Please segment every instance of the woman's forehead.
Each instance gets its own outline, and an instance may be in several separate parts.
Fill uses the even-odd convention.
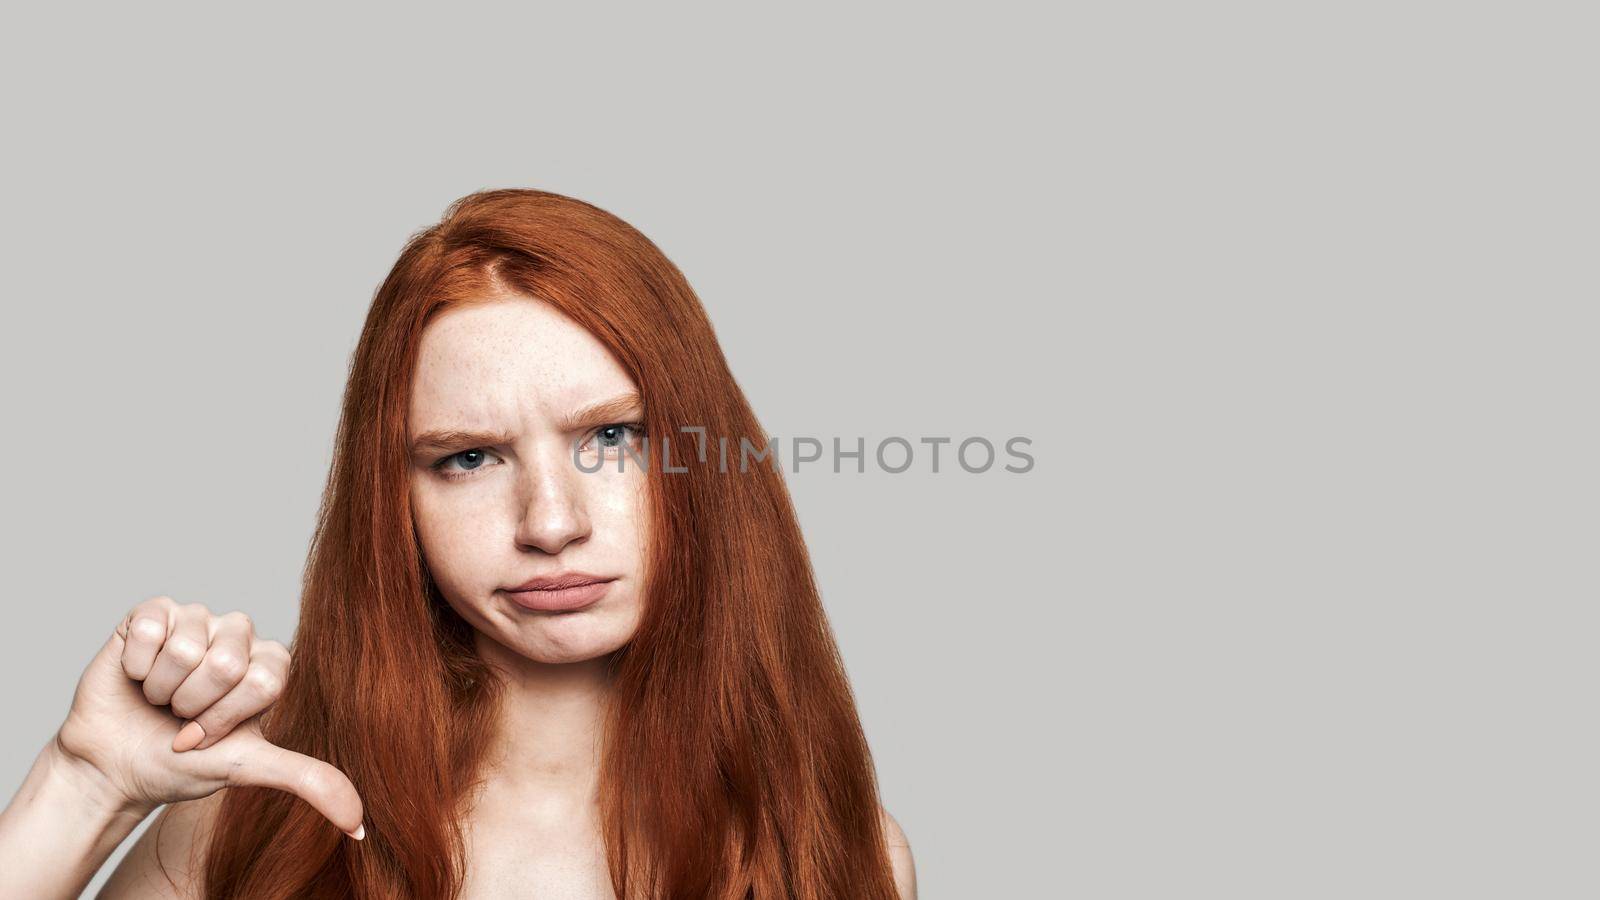
[[[448,310],[430,323],[422,336],[411,399],[412,422],[445,414],[501,420],[529,415],[560,416],[575,408],[637,389],[606,347],[589,332],[542,301],[520,298]]]

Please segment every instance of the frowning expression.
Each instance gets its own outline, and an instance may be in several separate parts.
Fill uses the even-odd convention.
[[[622,647],[634,633],[641,613],[646,539],[646,473],[640,465],[595,464],[623,453],[622,443],[642,437],[643,413],[635,384],[601,342],[547,303],[521,295],[502,295],[442,311],[423,331],[409,410],[410,490],[413,518],[431,574],[447,602],[479,631],[479,648],[504,647],[528,661],[562,663],[592,659]],[[609,580],[604,585],[578,589],[514,592],[531,579],[575,573]]]

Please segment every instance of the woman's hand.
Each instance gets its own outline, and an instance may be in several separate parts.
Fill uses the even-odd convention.
[[[147,812],[164,803],[201,798],[229,785],[254,785],[286,790],[304,799],[342,830],[359,839],[364,836],[362,801],[348,777],[328,763],[275,746],[260,735],[260,714],[278,698],[287,675],[290,654],[281,643],[255,638],[250,618],[238,612],[215,616],[203,604],[181,604],[160,595],[139,604],[127,614],[81,676],[70,711],[55,740],[56,748],[67,763],[81,767],[97,785],[102,781],[111,802],[132,811]]]

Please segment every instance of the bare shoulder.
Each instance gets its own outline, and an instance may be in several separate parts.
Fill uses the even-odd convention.
[[[913,859],[909,841],[897,820],[885,809],[880,807],[883,829],[888,846],[892,870],[896,886],[902,900],[917,900],[916,878]]]
[[[203,855],[217,812],[226,793],[225,789],[204,798],[164,806],[125,856],[95,900],[193,900],[199,898],[204,860]]]

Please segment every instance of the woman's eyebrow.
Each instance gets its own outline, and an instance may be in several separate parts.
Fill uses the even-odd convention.
[[[422,433],[412,443],[412,452],[419,455],[429,452],[439,452],[500,445],[512,443],[515,436],[502,432],[480,432],[449,429],[437,429]]]
[[[420,454],[511,444],[516,436],[505,432],[489,432],[452,429],[433,429],[420,434],[412,441],[411,448],[414,454]],[[563,416],[560,422],[560,430],[568,431],[642,415],[642,400],[637,392],[631,391],[612,398],[587,405]]]
[[[642,416],[642,399],[637,391],[629,391],[609,399],[590,404],[563,416],[560,422],[559,429],[563,431],[571,431],[591,425],[606,424],[622,419]]]

